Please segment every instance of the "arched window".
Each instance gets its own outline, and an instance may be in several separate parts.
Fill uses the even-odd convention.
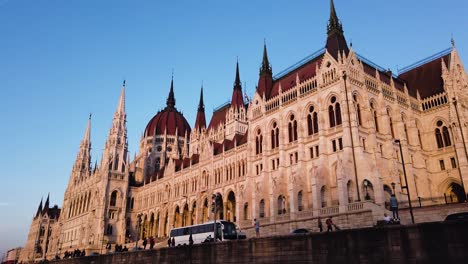
[[[387,112],[389,123],[390,131],[392,138],[395,138],[393,123],[391,115],[391,110],[387,108]]]
[[[265,203],[263,199],[261,201],[260,199],[259,208],[259,217],[261,218],[265,217]]]
[[[359,126],[361,126],[362,122],[361,115],[361,111],[359,102],[356,94],[353,94],[353,99],[355,107],[356,113],[356,118],[358,127]]]
[[[286,212],[286,200],[284,196],[282,195],[281,194],[278,198],[277,202],[278,208],[278,215],[285,214]]]
[[[274,149],[279,147],[279,128],[276,122],[274,122],[271,131],[271,143],[272,149]]]
[[[331,100],[331,104],[330,104],[328,109],[329,113],[329,117],[330,127],[334,127],[338,125],[341,125],[342,121],[341,116],[341,110],[340,105],[337,101],[336,97],[332,95]]]
[[[297,197],[298,211],[302,211],[303,209],[303,196],[302,191],[299,191]]]
[[[406,121],[407,123],[407,121],[404,115],[402,113],[402,118],[403,126],[405,134],[405,135],[407,142],[408,146],[410,144],[409,140],[409,136]]]
[[[256,139],[256,155],[261,154],[262,152],[262,147],[263,137],[261,133],[261,132],[260,128],[257,132]]]
[[[380,132],[379,128],[378,117],[376,107],[374,102],[370,102],[371,112],[373,116],[376,132]]]
[[[110,202],[110,206],[116,206],[117,195],[117,191],[113,191],[111,195]]]
[[[248,216],[249,210],[248,203],[245,203],[244,206],[244,220],[248,220],[249,218],[249,214]]]
[[[309,113],[307,117],[307,123],[308,131],[308,135],[312,135],[318,133],[318,115],[314,108],[314,106],[310,106],[309,109]]]
[[[297,141],[298,134],[297,133],[297,122],[294,115],[291,115],[289,119],[290,119],[288,124],[288,128],[289,142],[292,142]]]
[[[451,140],[448,129],[440,119],[436,124],[437,126],[435,130],[435,134],[438,147],[439,148],[448,147],[446,146],[451,146]]]

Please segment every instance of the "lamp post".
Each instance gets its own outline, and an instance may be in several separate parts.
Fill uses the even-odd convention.
[[[370,197],[368,191],[368,187],[370,182],[366,179],[365,179],[363,183],[365,188],[366,193],[365,198],[365,200],[370,200]]]
[[[414,218],[411,201],[409,188],[408,187],[407,177],[406,172],[404,159],[402,150],[401,143],[399,139],[395,139],[397,140],[393,141],[399,145],[400,153],[402,161],[403,170],[405,182],[405,186],[401,186],[402,189],[406,189],[407,191],[409,206],[411,218],[413,224],[415,223]]]
[[[140,212],[137,216],[137,225],[136,229],[137,231],[137,235],[135,243],[135,250],[139,249],[138,248],[138,244],[139,236],[141,225],[141,218],[142,214]]]

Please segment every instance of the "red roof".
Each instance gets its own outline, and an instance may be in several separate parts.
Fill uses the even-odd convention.
[[[443,60],[448,68],[450,61],[450,53],[443,56],[434,58],[434,59],[415,68],[403,73],[399,75],[399,78],[405,81],[409,90],[409,94],[415,97],[417,96],[417,92],[418,90],[422,99],[426,98],[439,93],[444,92],[444,85],[442,77],[442,67],[441,60]]]
[[[271,94],[268,98],[276,97],[279,93],[279,85],[281,82],[282,91],[284,92],[288,90],[296,85],[296,78],[298,73],[300,82],[304,81],[315,76],[316,76],[316,71],[317,67],[322,63],[323,55],[321,55],[291,72],[277,80],[274,81],[273,88]]]
[[[162,111],[158,112],[150,121],[147,125],[144,133],[145,137],[153,136],[156,132],[156,135],[163,135],[167,129],[167,135],[175,135],[177,129],[178,136],[183,137],[185,136],[185,131],[189,134],[191,130],[190,126],[187,121],[180,112],[179,112],[174,108],[167,108]]]
[[[204,111],[198,111],[197,114],[196,120],[194,128],[199,131],[203,128],[206,128],[206,122],[205,115]]]
[[[212,129],[216,129],[220,124],[224,124],[225,123],[226,115],[230,107],[230,104],[227,104],[214,112],[209,124],[208,129],[208,130]]]
[[[242,96],[242,91],[239,89],[234,88],[233,91],[231,102],[231,106],[239,108],[244,106],[243,95]]]

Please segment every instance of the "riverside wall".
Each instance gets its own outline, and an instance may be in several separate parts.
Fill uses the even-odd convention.
[[[463,222],[436,222],[411,225],[396,225],[370,228],[345,230],[328,233],[314,233],[310,235],[294,235],[265,237],[198,245],[120,253],[55,261],[49,263],[92,264],[175,263],[291,263],[312,263],[316,264],[327,263],[376,263],[380,264],[393,263],[465,263],[468,259],[468,221]]]

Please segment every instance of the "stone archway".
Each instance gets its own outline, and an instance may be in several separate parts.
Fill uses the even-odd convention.
[[[230,191],[227,198],[226,207],[226,220],[232,222],[236,222],[236,200],[235,195],[233,191]]]
[[[203,223],[207,222],[209,218],[208,214],[209,210],[208,207],[208,200],[206,197],[205,200],[204,200],[202,208],[201,207],[202,213],[201,211],[202,215],[201,222]]]
[[[181,226],[186,226],[190,225],[190,218],[188,204],[185,204],[183,210],[182,217],[181,221],[182,220]]]
[[[154,224],[155,222],[154,217],[154,213],[152,212],[150,216],[148,231],[149,236],[153,236],[154,234]]]
[[[449,186],[445,193],[446,193],[447,198],[447,202],[454,202],[452,203],[460,202],[464,202],[466,199],[463,188],[458,184],[454,182],[452,182]]]

